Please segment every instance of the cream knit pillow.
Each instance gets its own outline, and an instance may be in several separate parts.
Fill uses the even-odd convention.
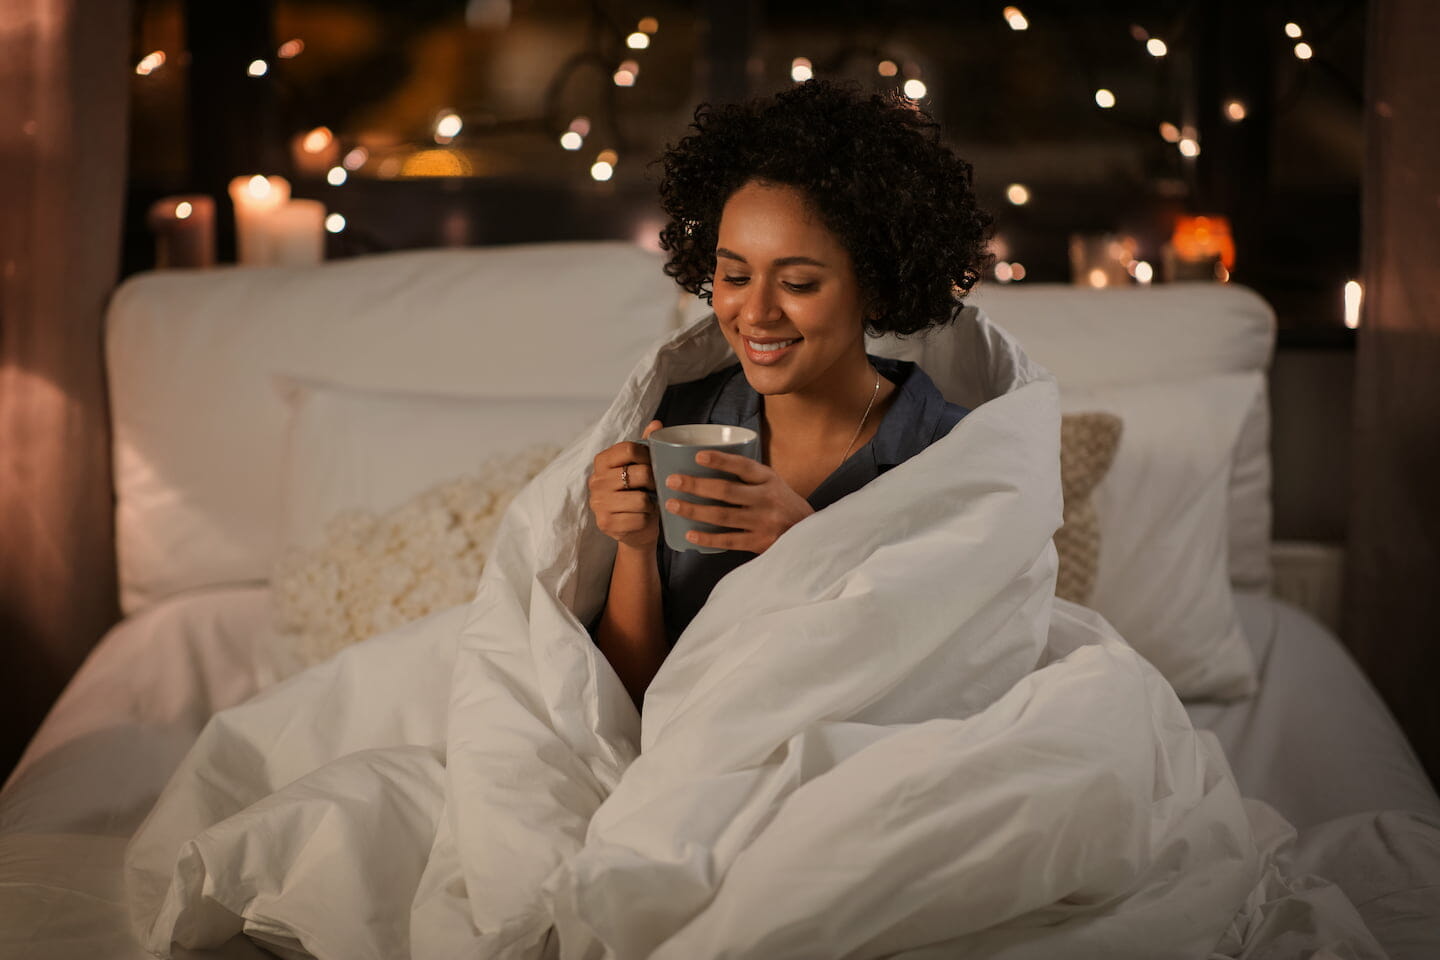
[[[1107,473],[1114,459],[1122,431],[1121,419],[1112,414],[1099,412],[1064,414],[1061,423],[1061,468],[1064,503],[1063,524],[1053,537],[1059,557],[1056,596],[1081,604],[1087,603],[1094,584],[1099,557],[1100,537],[1098,519],[1090,494]]]

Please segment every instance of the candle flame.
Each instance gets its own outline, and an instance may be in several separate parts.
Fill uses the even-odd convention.
[[[328,127],[320,126],[308,132],[302,140],[302,148],[306,153],[317,154],[328,148],[334,139],[332,131]]]
[[[247,191],[254,199],[262,199],[268,196],[271,192],[272,186],[267,178],[262,175],[256,175],[251,177],[247,184]]]
[[[1363,287],[1361,283],[1351,279],[1344,285],[1344,323],[1347,328],[1356,329],[1360,322],[1360,311],[1363,300]]]

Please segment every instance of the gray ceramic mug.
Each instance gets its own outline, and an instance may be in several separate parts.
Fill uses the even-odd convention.
[[[688,541],[685,536],[689,531],[722,532],[728,529],[674,514],[664,508],[665,500],[672,498],[699,504],[715,504],[719,502],[684,492],[667,489],[666,482],[670,474],[677,473],[706,478],[737,480],[734,474],[698,465],[694,460],[698,451],[711,450],[759,459],[760,438],[756,431],[743,427],[721,424],[688,424],[661,428],[641,442],[649,447],[663,533],[667,546],[676,551],[691,550],[709,554],[726,552],[719,548],[701,547]]]

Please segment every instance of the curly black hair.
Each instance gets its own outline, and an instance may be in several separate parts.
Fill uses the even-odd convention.
[[[862,94],[858,89],[811,79],[770,98],[719,107],[703,104],[694,112],[693,132],[667,148],[659,160],[665,169],[659,195],[669,221],[660,233],[660,245],[669,255],[664,271],[685,289],[711,302],[718,228],[724,206],[734,192],[751,181],[796,187],[850,254],[863,297],[867,329],[873,333],[912,334],[950,322],[958,300],[972,287],[993,258],[987,251],[993,220],[978,207],[972,190],[972,167],[941,142],[938,123],[912,102],[896,95]]]

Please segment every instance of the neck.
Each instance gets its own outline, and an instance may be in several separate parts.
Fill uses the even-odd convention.
[[[836,363],[822,380],[803,391],[767,396],[762,399],[762,415],[767,438],[779,437],[785,444],[797,440],[842,437],[842,442],[853,435],[867,407],[871,407],[878,375],[865,354],[862,346]],[[882,394],[886,382],[882,380]]]

